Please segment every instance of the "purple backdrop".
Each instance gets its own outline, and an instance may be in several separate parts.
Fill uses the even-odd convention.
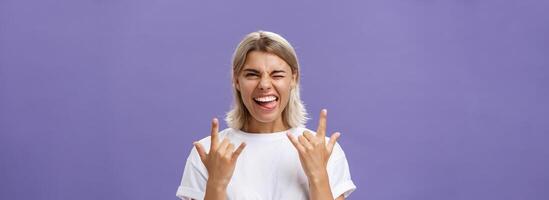
[[[230,58],[235,45],[246,33],[261,29],[280,33],[296,46],[302,68],[303,97],[312,118],[307,126],[314,129],[320,108],[329,108],[329,129],[342,131],[341,143],[348,157],[353,178],[358,187],[350,199],[464,199],[549,199],[549,105],[549,1],[417,0],[413,1],[377,0],[357,2],[280,1],[276,2],[247,1],[238,3],[172,0],[161,1],[127,0],[42,0],[38,1],[0,0],[0,199],[176,199],[175,194],[192,141],[209,135],[209,120],[215,116],[223,118],[231,103],[230,82]]]

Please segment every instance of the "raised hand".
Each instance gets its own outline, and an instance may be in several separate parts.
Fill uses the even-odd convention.
[[[290,140],[299,153],[299,157],[303,168],[309,180],[322,178],[326,178],[327,174],[326,169],[328,161],[336,142],[340,135],[341,134],[337,132],[332,134],[328,143],[327,144],[325,139],[326,133],[327,110],[323,109],[320,114],[319,122],[316,135],[306,131],[296,139],[294,136],[289,133],[287,135]]]
[[[193,142],[203,163],[207,169],[208,173],[208,188],[213,185],[216,189],[221,188],[226,188],[233,174],[235,167],[236,161],[246,145],[245,143],[241,143],[235,151],[235,147],[226,137],[219,143],[218,134],[218,121],[215,117],[212,121],[211,130],[211,141],[209,153],[206,153],[203,146],[198,142]],[[208,194],[208,191],[205,192]]]

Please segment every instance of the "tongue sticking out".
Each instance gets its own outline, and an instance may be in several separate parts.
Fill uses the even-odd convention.
[[[258,103],[260,106],[264,108],[269,110],[273,109],[276,105],[276,101],[271,101],[269,102],[264,102]]]

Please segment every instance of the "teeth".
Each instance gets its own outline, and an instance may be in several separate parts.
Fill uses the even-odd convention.
[[[270,102],[276,100],[276,97],[274,96],[265,96],[267,97],[262,97],[254,98],[254,100],[261,102]]]

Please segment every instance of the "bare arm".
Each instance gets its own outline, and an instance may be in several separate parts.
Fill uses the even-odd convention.
[[[227,199],[226,194],[226,190],[227,184],[219,183],[212,183],[209,181],[208,181],[205,194],[205,200],[223,200]]]
[[[333,199],[333,195],[329,184],[327,172],[326,174],[321,176],[321,178],[309,178],[309,193],[310,199],[315,200],[331,200]]]

